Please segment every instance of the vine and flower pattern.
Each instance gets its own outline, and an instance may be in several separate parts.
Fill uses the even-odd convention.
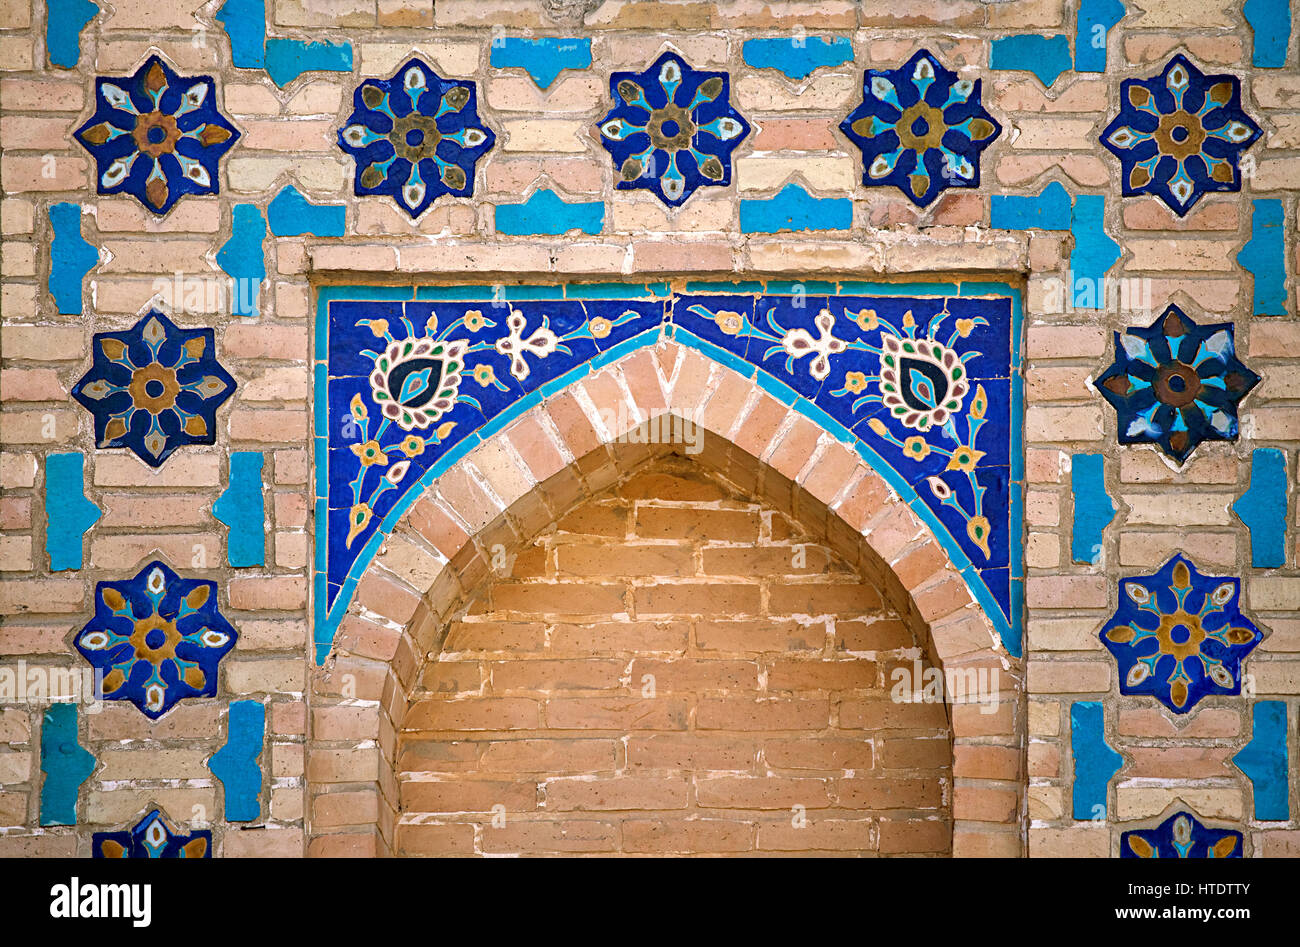
[[[1243,833],[1236,831],[1210,828],[1201,824],[1190,812],[1177,812],[1154,829],[1126,831],[1122,833],[1120,843],[1120,858],[1161,858],[1186,859],[1197,858],[1243,858]]]
[[[364,568],[405,506],[399,504],[445,456],[454,459],[487,434],[504,411],[557,389],[557,379],[619,346],[650,344],[665,331],[727,359],[757,366],[842,426],[846,442],[856,437],[896,472],[900,488],[911,488],[967,559],[954,556],[969,580],[987,587],[989,608],[1014,628],[1012,558],[1012,298],[1008,295],[889,296],[731,290],[673,295],[663,286],[638,293],[612,286],[609,299],[575,288],[522,287],[518,299],[504,300],[451,287],[411,290],[412,299],[328,298],[328,417],[318,417],[318,437],[327,454],[323,576],[318,587],[323,632],[340,617]]]

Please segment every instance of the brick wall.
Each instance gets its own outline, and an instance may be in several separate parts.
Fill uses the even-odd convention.
[[[704,475],[689,458],[659,462],[567,516],[501,567],[424,668],[399,744],[400,820],[397,849],[403,854],[840,852],[941,854],[950,851],[951,747],[943,703],[896,704],[889,699],[890,670],[924,660],[911,631],[885,604],[874,584],[781,514]]]

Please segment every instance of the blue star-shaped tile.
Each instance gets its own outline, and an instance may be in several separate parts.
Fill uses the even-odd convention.
[[[475,82],[442,79],[418,58],[411,58],[390,80],[365,80],[354,92],[354,110],[339,134],[339,146],[355,158],[355,193],[359,196],[388,195],[413,218],[418,217],[443,194],[465,197],[473,195],[475,164],[494,145],[496,135],[481,122],[477,111]]]
[[[158,809],[148,812],[130,831],[94,833],[92,844],[92,858],[211,858],[212,832],[204,830],[196,830],[187,835],[173,832]]]
[[[1261,379],[1236,358],[1233,323],[1198,325],[1172,304],[1149,328],[1131,327],[1123,334],[1115,332],[1115,361],[1097,380],[1096,387],[1117,412],[1120,444],[1155,443],[1181,464],[1203,440],[1237,440],[1239,402]]]
[[[665,53],[643,73],[614,72],[609,80],[614,106],[598,123],[601,142],[612,157],[617,170],[616,187],[621,190],[649,189],[670,207],[681,206],[699,187],[730,185],[732,152],[750,132],[750,125],[729,103],[729,78],[726,72],[697,71],[675,54]]]
[[[1240,611],[1240,579],[1202,575],[1188,559],[1178,553],[1154,575],[1121,580],[1118,609],[1100,631],[1101,642],[1118,660],[1121,694],[1152,695],[1176,714],[1186,713],[1208,694],[1235,695],[1241,691],[1241,663],[1263,639],[1262,631]]]
[[[1120,858],[1243,858],[1243,836],[1240,832],[1207,828],[1188,812],[1180,812],[1170,817],[1154,829],[1122,832],[1120,846]]]
[[[151,56],[131,77],[95,78],[95,114],[74,133],[96,162],[97,191],[101,194],[129,193],[155,214],[163,215],[185,194],[219,194],[218,162],[241,135],[217,109],[214,80],[208,76],[182,77],[170,69],[157,55]]]
[[[864,101],[839,124],[842,131],[863,152],[863,184],[867,186],[896,186],[918,206],[927,206],[948,187],[978,188],[980,155],[1000,134],[1001,126],[983,107],[980,100],[981,80],[959,79],[957,74],[944,68],[928,51],[921,50],[897,70],[868,70],[864,75]]]
[[[72,396],[93,415],[98,447],[128,447],[149,466],[158,467],[181,445],[216,443],[216,410],[232,395],[237,383],[216,360],[213,329],[182,330],[156,309],[140,319],[132,329],[122,332],[98,333],[93,336],[91,369],[74,385]]]
[[[1241,153],[1261,135],[1260,127],[1241,109],[1240,79],[1231,75],[1204,75],[1185,57],[1177,54],[1158,77],[1122,81],[1119,114],[1101,133],[1100,142],[1120,159],[1122,170],[1123,196],[1155,194],[1180,216],[1185,215],[1204,193],[1241,190],[1241,178],[1238,164]]]
[[[239,634],[218,611],[215,582],[183,579],[161,562],[155,560],[128,581],[96,583],[94,617],[75,635],[74,646],[102,676],[102,691],[105,700],[129,700],[151,719],[159,718],[177,702],[187,697],[216,696],[219,661],[232,649]]]

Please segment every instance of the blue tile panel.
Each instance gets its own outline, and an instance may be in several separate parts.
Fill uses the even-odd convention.
[[[851,41],[846,37],[801,36],[752,38],[745,40],[742,46],[742,57],[747,64],[754,68],[770,68],[778,70],[792,80],[803,80],[819,68],[840,65],[853,60]]]
[[[49,208],[49,216],[54,235],[50,251],[51,257],[48,289],[60,314],[79,315],[83,312],[83,298],[82,289],[85,276],[99,261],[98,250],[82,237],[80,205],[73,203],[56,203]]]
[[[1100,563],[1104,530],[1114,518],[1117,508],[1106,491],[1104,473],[1104,456],[1100,454],[1073,454],[1071,468],[1071,482],[1073,498],[1072,560],[1077,563],[1094,564]]]
[[[196,830],[188,834],[179,833],[169,826],[159,810],[149,811],[130,831],[94,833],[92,839],[92,857],[109,859],[124,858],[212,858],[212,832]]]
[[[603,228],[605,209],[603,201],[566,203],[555,192],[548,189],[538,189],[526,201],[516,204],[497,204],[495,212],[496,231],[510,235],[559,235],[574,230],[590,235],[598,234]]]
[[[218,611],[216,582],[183,579],[164,564],[155,560],[128,581],[97,583],[94,597],[95,615],[74,635],[74,647],[102,675],[104,700],[128,700],[152,720],[163,715],[182,698],[216,696],[219,661],[234,647],[238,633]]]
[[[233,452],[230,457],[229,485],[212,505],[213,517],[228,527],[227,558],[232,567],[248,567],[265,564],[265,506],[263,494],[263,477],[264,455],[259,452]]]
[[[863,80],[863,101],[841,122],[840,129],[862,152],[864,186],[895,186],[917,206],[926,207],[949,187],[978,188],[980,181],[980,155],[1001,133],[1001,126],[984,108],[981,101],[981,80],[961,79],[923,49],[896,70],[867,70]]]
[[[1286,564],[1285,536],[1289,516],[1287,490],[1286,457],[1282,450],[1273,448],[1257,448],[1252,451],[1250,483],[1246,492],[1232,504],[1233,511],[1250,530],[1251,565],[1256,568],[1279,568]]]
[[[1075,701],[1071,706],[1071,744],[1074,763],[1074,779],[1072,791],[1072,812],[1074,820],[1104,820],[1107,810],[1107,795],[1109,782],[1123,765],[1123,757],[1106,743],[1104,735],[1104,708],[1100,702]]]
[[[1286,65],[1287,49],[1292,27],[1292,14],[1290,0],[1245,0],[1242,10],[1254,33],[1252,64],[1257,67],[1268,68],[1281,68]]]
[[[1080,0],[1076,15],[1074,69],[1079,72],[1101,73],[1105,71],[1107,58],[1107,40],[1109,32],[1125,15],[1125,5],[1119,0]]]
[[[773,198],[757,199],[741,199],[740,204],[740,228],[743,233],[769,233],[824,230],[846,230],[852,227],[852,201],[847,198],[815,198],[797,184],[789,183]]]
[[[664,333],[749,376],[860,452],[940,538],[1012,653],[1019,653],[1020,560],[1018,495],[1023,481],[1020,429],[1019,295],[1002,284],[846,284],[688,285],[686,295],[669,295],[665,286],[504,287],[504,299],[493,287],[327,288],[318,305],[317,437],[318,479],[316,633],[319,660],[327,654],[335,628],[380,543],[424,487],[490,434],[549,395],[637,348],[653,344]]]
[[[1117,413],[1120,444],[1154,443],[1181,465],[1204,440],[1236,441],[1239,433],[1238,414],[1240,402],[1261,380],[1237,358],[1233,323],[1198,325],[1176,306],[1170,305],[1151,325],[1114,333],[1115,361],[1096,379],[1096,388]]]
[[[610,96],[614,106],[597,123],[599,139],[612,158],[615,171],[615,187],[620,190],[648,189],[669,207],[681,206],[699,187],[728,186],[731,181],[733,152],[750,132],[750,125],[730,104],[730,80],[727,73],[696,70],[674,53],[665,53],[644,72],[612,72],[610,79]]]
[[[78,711],[76,703],[53,703],[43,714],[40,748],[40,768],[45,775],[41,786],[39,822],[41,826],[76,825],[76,804],[80,787],[95,769],[96,758],[79,744]]]
[[[80,34],[85,27],[99,12],[99,6],[89,0],[47,0],[46,43],[49,59],[52,65],[73,70],[80,60]]]
[[[1101,641],[1117,660],[1121,694],[1153,696],[1177,715],[1189,712],[1206,695],[1238,695],[1241,691],[1242,663],[1264,637],[1260,629],[1240,611],[1240,579],[1201,574],[1187,558],[1178,553],[1155,574],[1121,580],[1117,610],[1100,631]]]
[[[165,215],[180,198],[188,194],[219,194],[219,161],[241,135],[218,109],[216,85],[210,76],[184,77],[171,70],[157,55],[150,56],[132,76],[95,78],[94,113],[74,134],[95,162],[97,194],[130,194],[155,215]]]
[[[1003,195],[991,196],[991,226],[996,229],[1021,230],[1070,230],[1072,223],[1072,204],[1070,195],[1059,181],[1051,181],[1037,196]]]
[[[1104,231],[1105,199],[1103,195],[1080,194],[1075,199],[1071,219],[1071,227],[1074,243],[1070,259],[1070,302],[1073,309],[1102,309],[1106,304],[1106,274],[1121,255],[1120,246]]]
[[[590,38],[557,38],[551,37],[535,39],[502,36],[494,38],[491,45],[490,64],[493,68],[522,68],[539,88],[547,89],[564,69],[584,70],[590,68],[592,62]]]
[[[49,454],[46,460],[44,503],[47,523],[45,546],[52,572],[65,570],[80,569],[83,563],[82,536],[103,516],[100,508],[84,496],[84,457],[80,452]]]
[[[226,820],[232,822],[254,822],[261,814],[260,796],[262,785],[262,770],[256,760],[263,750],[265,725],[265,706],[258,700],[241,700],[230,703],[227,742],[209,761],[209,769],[223,784],[225,801],[224,810]]]
[[[240,68],[264,68],[281,89],[304,72],[315,71],[350,72],[353,65],[353,51],[350,43],[313,42],[294,39],[266,37],[266,0],[225,0],[215,16],[230,37],[233,65]]]
[[[1286,276],[1283,203],[1280,199],[1268,198],[1252,200],[1251,237],[1237,255],[1237,261],[1254,275],[1253,312],[1257,315],[1286,315]]]
[[[232,315],[249,317],[258,315],[258,300],[262,283],[266,278],[264,246],[267,230],[266,222],[255,204],[235,204],[232,214],[232,235],[216,254],[216,262],[232,279]]]
[[[1235,831],[1207,828],[1188,812],[1181,812],[1171,816],[1155,829],[1126,831],[1120,836],[1120,858],[1243,858],[1243,834]]]
[[[1242,110],[1240,80],[1231,74],[1204,75],[1182,54],[1171,59],[1161,74],[1149,79],[1132,79],[1121,82],[1120,111],[1101,133],[1101,143],[1120,160],[1123,196],[1150,194],[1162,199],[1178,216],[1184,216],[1205,193],[1241,190],[1240,155],[1262,134],[1258,125]]]
[[[1050,87],[1062,73],[1072,69],[1071,52],[1068,38],[1063,34],[1048,36],[1029,34],[1018,34],[996,38],[991,42],[990,69],[1002,71],[1028,71],[1034,73],[1045,87]]]
[[[1289,787],[1287,709],[1285,701],[1258,701],[1253,706],[1253,735],[1251,741],[1233,757],[1233,762],[1253,782],[1255,818],[1262,821],[1285,821],[1289,819]]]
[[[267,209],[267,223],[272,233],[277,236],[291,236],[312,235],[324,237],[343,236],[346,228],[346,209],[344,204],[314,204],[292,185],[285,185],[269,203]]]

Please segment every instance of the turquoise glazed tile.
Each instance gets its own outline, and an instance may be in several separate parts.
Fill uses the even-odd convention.
[[[214,518],[229,528],[227,539],[227,560],[232,567],[251,567],[265,564],[265,504],[263,494],[263,477],[264,455],[259,452],[240,451],[231,453],[228,487],[213,504],[212,511]]]
[[[1237,255],[1237,261],[1254,275],[1253,312],[1257,315],[1286,315],[1286,276],[1283,205],[1281,199],[1254,199],[1252,203],[1251,238]]]
[[[262,68],[265,64],[264,52],[265,38],[266,0],[224,0],[214,18],[223,25],[230,39],[233,65],[240,68]]]
[[[1253,785],[1255,819],[1263,821],[1285,821],[1289,819],[1289,810],[1287,708],[1284,700],[1258,701],[1253,706],[1253,733],[1251,741],[1233,757],[1233,762],[1251,781]]]
[[[1171,816],[1153,830],[1135,830],[1122,833],[1120,844],[1120,858],[1151,858],[1174,859],[1201,858],[1243,858],[1243,837],[1241,832],[1206,828],[1187,811]]]
[[[95,79],[94,113],[74,134],[95,160],[98,194],[128,193],[154,214],[163,215],[185,194],[219,194],[219,161],[241,135],[217,108],[215,83],[211,77],[182,77],[168,67],[157,55],[152,55],[132,76]]]
[[[591,38],[558,38],[550,37],[535,39],[501,36],[491,40],[490,65],[494,68],[522,68],[539,88],[547,89],[564,69],[583,70],[590,68],[592,63]]]
[[[1292,13],[1290,0],[1246,0],[1241,9],[1253,32],[1253,42],[1252,65],[1263,68],[1282,68],[1286,65],[1287,49],[1292,27]]]
[[[1118,417],[1118,435],[1120,444],[1153,443],[1181,465],[1204,440],[1236,441],[1238,434],[1238,408],[1240,402],[1261,380],[1236,357],[1233,323],[1198,325],[1173,304],[1147,328],[1135,327],[1114,334],[1115,362],[1094,382],[1097,389],[1115,409]]]
[[[852,201],[847,198],[815,198],[797,184],[789,183],[775,197],[763,199],[742,199],[740,203],[740,225],[742,233],[770,233],[823,230],[846,230],[852,227]]]
[[[232,649],[239,634],[217,610],[216,582],[183,579],[161,562],[154,561],[128,581],[96,583],[94,616],[74,637],[75,648],[103,677],[104,700],[128,700],[150,719],[157,719],[183,698],[215,696],[219,661]]]
[[[1107,58],[1107,40],[1109,31],[1122,20],[1126,12],[1124,4],[1119,0],[1080,0],[1076,13],[1074,68],[1079,72],[1101,73],[1105,71]]]
[[[225,819],[230,822],[249,822],[257,819],[261,812],[260,796],[262,785],[262,771],[257,760],[263,749],[265,725],[265,706],[258,700],[241,700],[230,703],[227,742],[209,761],[209,769],[223,785]]]
[[[41,826],[76,825],[76,804],[80,787],[93,772],[97,762],[94,756],[79,744],[78,711],[76,703],[54,703],[43,713],[40,749],[40,767],[45,776],[41,786],[39,822]]]
[[[555,192],[548,189],[538,189],[524,202],[517,204],[497,204],[495,212],[496,231],[510,235],[559,235],[573,230],[590,235],[598,234],[603,228],[605,212],[603,201],[566,203]]]
[[[1104,456],[1100,454],[1073,454],[1071,465],[1071,483],[1073,498],[1072,559],[1075,563],[1094,564],[1100,563],[1104,531],[1114,518],[1117,508],[1106,491],[1104,479]]]
[[[644,72],[613,72],[610,79],[610,93],[615,105],[597,124],[601,142],[613,159],[618,190],[648,189],[669,207],[681,206],[699,187],[730,185],[732,153],[750,132],[750,124],[729,104],[730,85],[727,73],[695,70],[679,56],[666,52]]]
[[[977,188],[980,182],[980,155],[999,135],[1002,127],[981,105],[981,80],[959,79],[957,74],[944,68],[928,51],[921,50],[897,70],[867,70],[863,82],[863,101],[841,122],[840,129],[862,152],[864,186],[895,186],[918,206],[928,206],[942,191],[950,187]]]
[[[1251,563],[1254,568],[1280,568],[1286,565],[1286,549],[1285,540],[1288,517],[1286,455],[1282,450],[1273,448],[1257,448],[1252,451],[1250,482],[1247,491],[1232,504],[1232,510],[1247,527],[1250,533]]]
[[[1184,216],[1205,193],[1241,190],[1240,154],[1260,136],[1261,130],[1242,109],[1240,79],[1229,74],[1204,75],[1181,53],[1170,60],[1160,76],[1122,81],[1119,112],[1101,134],[1101,143],[1121,160],[1123,196],[1151,194],[1159,198],[1180,216]]]
[[[991,200],[991,226],[995,229],[1022,230],[1069,230],[1072,222],[1072,210],[1071,197],[1062,184],[1053,180],[1037,196],[1005,195],[992,195]]]
[[[1079,309],[1102,309],[1106,303],[1106,275],[1121,255],[1120,246],[1104,231],[1105,199],[1103,195],[1081,194],[1075,198],[1071,216],[1071,227],[1074,243],[1070,259],[1071,286],[1070,291],[1071,308]]]
[[[353,67],[353,50],[350,43],[310,42],[285,38],[270,38],[265,41],[264,55],[266,71],[278,87],[284,87],[305,72],[333,72],[350,73]]]
[[[76,68],[80,58],[80,33],[99,12],[99,5],[89,0],[47,0],[46,34],[46,45],[50,63],[55,66],[68,69]]]
[[[45,546],[52,572],[81,568],[83,562],[82,537],[103,515],[99,507],[84,496],[84,456],[79,452],[50,454],[46,459],[44,506],[46,517],[46,533]]]
[[[792,80],[803,80],[819,68],[842,65],[853,60],[852,44],[847,37],[822,37],[797,35],[789,37],[770,37],[746,39],[742,46],[742,57],[747,64],[754,68],[770,68],[778,70]]]
[[[253,204],[235,204],[232,214],[232,235],[216,254],[216,262],[232,279],[232,315],[244,317],[257,316],[261,284],[266,278],[264,246],[267,228],[259,208]]]
[[[1028,71],[1033,73],[1045,87],[1050,87],[1062,73],[1072,68],[1069,40],[1063,33],[1050,36],[1019,34],[992,39],[989,64],[991,69],[999,71]]]
[[[355,160],[354,190],[358,196],[387,195],[412,218],[418,217],[442,195],[465,197],[473,195],[476,164],[493,146],[497,137],[479,120],[475,82],[442,79],[419,58],[411,58],[389,79],[367,79],[354,91],[354,110],[338,133],[339,146]]]
[[[234,393],[235,381],[216,360],[213,329],[182,330],[155,309],[140,319],[132,329],[122,332],[98,333],[92,337],[92,368],[73,386],[72,397],[93,415],[97,447],[127,447],[150,466],[160,467],[177,448],[189,444],[214,444],[216,439],[216,410]]]
[[[1177,715],[1189,712],[1206,695],[1238,695],[1241,691],[1241,664],[1263,638],[1262,631],[1240,612],[1240,579],[1204,575],[1186,558],[1178,553],[1156,574],[1120,580],[1119,607],[1100,632],[1101,641],[1118,661],[1121,694],[1153,696]]]
[[[311,235],[323,237],[339,237],[344,235],[346,226],[346,207],[342,204],[314,204],[292,185],[285,185],[269,203],[267,209],[267,222],[272,233],[277,236],[294,236]]]
[[[178,833],[169,826],[159,810],[155,809],[148,813],[128,832],[96,832],[92,838],[92,858],[212,858],[212,832],[196,830],[188,834]]]
[[[1107,810],[1107,794],[1109,782],[1123,766],[1123,757],[1106,743],[1104,735],[1104,709],[1100,702],[1075,701],[1071,705],[1071,745],[1074,762],[1074,780],[1072,790],[1072,815],[1075,820],[1104,820]]]
[[[97,249],[82,237],[81,206],[73,203],[56,203],[49,208],[49,217],[54,234],[50,249],[50,269],[47,286],[55,301],[58,313],[68,315],[83,313],[83,296],[82,289],[85,276],[100,261]]]

